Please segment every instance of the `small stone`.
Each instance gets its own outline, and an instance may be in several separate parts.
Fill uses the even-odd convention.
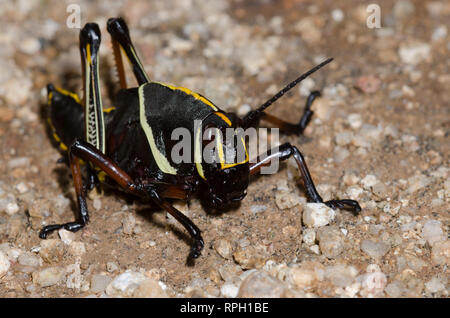
[[[431,246],[436,242],[445,240],[445,235],[442,229],[442,224],[440,221],[434,220],[428,220],[424,225],[422,229],[422,238],[426,240],[430,245]]]
[[[226,239],[222,238],[215,241],[214,240],[213,246],[217,253],[221,256],[226,259],[232,259],[232,245],[230,241]]]
[[[320,250],[319,245],[315,244],[317,245],[313,245],[309,247],[309,250],[313,253],[317,255],[320,255]]]
[[[294,26],[295,30],[301,34],[301,38],[305,41],[313,44],[318,42],[322,38],[322,34],[320,26],[316,23],[315,19],[314,19],[310,17],[307,17],[302,19]]]
[[[322,203],[307,203],[304,209],[303,216],[303,222],[306,226],[311,227],[319,227],[324,226],[328,224],[335,219],[335,211]]]
[[[102,203],[100,199],[98,198],[94,198],[93,202],[93,206],[96,211],[97,209],[97,211],[101,209],[102,205]]]
[[[449,266],[450,264],[450,240],[445,240],[447,241],[443,241],[435,242],[432,247],[431,258],[433,263],[437,265],[445,265]]]
[[[353,138],[353,133],[348,131],[344,131],[336,134],[335,139],[336,144],[340,146],[344,146],[350,144]]]
[[[129,235],[133,234],[135,225],[136,225],[136,219],[132,214],[128,214],[122,219],[123,233]]]
[[[66,272],[65,268],[57,266],[55,267],[51,267],[38,271],[33,272],[32,275],[33,279],[33,283],[36,284],[40,285],[42,287],[46,287],[54,285],[58,283],[64,279],[65,277]]]
[[[21,265],[32,267],[37,267],[41,266],[42,261],[40,257],[33,254],[34,253],[24,252],[26,253],[21,253],[18,258],[18,263]]]
[[[239,286],[231,282],[226,282],[221,286],[220,291],[222,296],[225,297],[230,298],[236,298],[239,292]]]
[[[375,242],[371,240],[366,239],[361,242],[361,250],[373,259],[378,260],[380,259],[389,251],[390,247],[389,245],[383,242]]]
[[[432,37],[432,41],[438,41],[442,40],[447,36],[447,32],[448,32],[447,28],[445,25],[441,25],[439,26],[433,30]]]
[[[427,293],[436,293],[445,290],[445,286],[442,282],[440,278],[436,276],[434,276],[430,281],[425,284],[425,289]]]
[[[325,277],[331,281],[336,287],[344,288],[351,285],[354,281],[358,273],[358,271],[355,267],[347,265],[341,264],[337,264],[339,265],[328,266],[325,271]]]
[[[29,157],[19,157],[12,159],[7,163],[7,167],[12,170],[13,169],[22,167],[26,167],[30,165],[30,161],[31,161]]]
[[[387,282],[387,278],[385,274],[381,272],[374,272],[368,273],[360,276],[356,279],[361,283],[362,290],[360,292],[363,297],[374,296],[381,294],[384,290],[386,286]]]
[[[308,261],[301,263],[299,267],[294,267],[290,269],[286,278],[286,281],[300,289],[307,288],[313,286],[317,282],[322,280],[324,276],[324,266],[317,262]]]
[[[147,279],[147,278],[144,274],[137,272],[130,271],[126,271],[115,278],[106,288],[106,293],[108,296],[127,297],[131,297],[134,292],[141,283]]]
[[[37,53],[40,49],[41,46],[39,41],[38,39],[34,37],[29,37],[31,38],[27,38],[20,42],[20,46],[19,47],[20,51],[29,55],[33,55]]]
[[[24,182],[20,182],[20,183],[15,186],[17,187],[15,187],[20,194],[24,194],[25,193],[29,191],[27,190],[29,190],[27,186]]]
[[[68,247],[68,253],[72,255],[72,256],[79,257],[86,253],[86,250],[85,243],[76,241],[73,241]]]
[[[18,212],[20,209],[17,203],[15,202],[11,202],[6,205],[6,207],[5,211],[8,215],[12,215]]]
[[[139,285],[133,293],[132,297],[137,298],[166,298],[168,297],[166,293],[159,282],[153,279],[147,278],[141,283]]]
[[[308,77],[299,84],[299,89],[300,95],[305,97],[309,96],[315,85],[315,83],[313,79]]]
[[[415,10],[415,6],[414,5],[411,1],[407,0],[401,0],[396,2],[393,8],[393,12],[395,17],[399,19],[403,19],[408,17],[414,14]]]
[[[422,174],[419,174],[412,177],[408,178],[408,182],[409,186],[408,191],[410,193],[412,193],[416,191],[425,187],[431,183],[430,178]]]
[[[224,281],[235,281],[238,276],[242,274],[242,269],[239,265],[231,264],[224,264],[218,268],[218,271],[221,277]]]
[[[343,21],[344,17],[344,12],[340,9],[334,9],[331,13],[331,15],[333,19],[335,22],[339,22]]]
[[[363,122],[360,114],[356,113],[351,113],[353,114],[349,114],[347,118],[348,118],[348,122],[351,128],[355,129],[359,129],[362,126]]]
[[[381,80],[376,77],[372,75],[368,75],[370,76],[363,76],[357,79],[356,86],[358,88],[362,91],[367,94],[372,94],[376,92],[379,88],[381,84]]]
[[[5,254],[4,252],[0,251],[0,278],[4,276],[8,271],[10,267],[10,262],[8,258]]]
[[[64,244],[69,245],[75,240],[75,233],[72,232],[64,229],[60,229],[58,232],[59,236],[61,240]]]
[[[398,52],[400,58],[403,63],[408,64],[416,65],[430,58],[431,46],[427,43],[416,43],[412,44],[401,45]]]
[[[317,117],[318,118],[323,121],[326,121],[330,119],[333,112],[330,99],[326,98],[327,97],[323,97],[316,100],[315,99],[314,106],[313,106],[315,109],[314,113]]]
[[[334,158],[335,162],[340,163],[344,161],[348,156],[349,158],[350,152],[345,148],[340,146],[336,146],[334,150]]]
[[[240,286],[239,291],[237,297],[242,298],[277,298],[282,297],[285,292],[286,292],[286,288],[282,282],[263,271],[255,271],[243,280]]]
[[[56,263],[60,261],[61,261],[65,251],[64,245],[60,240],[56,239],[47,239],[41,241],[40,244],[41,247],[39,253],[43,260],[49,263]]]
[[[60,194],[56,196],[53,201],[54,203],[54,207],[56,211],[57,214],[62,215],[65,211],[70,205],[70,200],[62,195]]]
[[[263,267],[267,260],[268,260],[269,256],[266,249],[262,244],[257,246],[252,246],[240,247],[233,253],[233,257],[236,263],[240,265],[242,269],[250,269],[254,268],[259,269]]]
[[[386,286],[385,290],[386,294],[390,296],[390,297],[397,298],[402,296],[405,292],[405,288],[404,283],[398,280],[396,280]]]
[[[316,240],[316,231],[312,228],[307,228],[303,230],[303,241],[306,245],[310,246],[315,244]]]
[[[350,199],[356,200],[363,194],[364,190],[360,187],[356,185],[352,185],[346,189],[346,192]]]
[[[67,288],[72,289],[76,289],[74,290],[78,291],[81,289],[82,281],[83,283],[83,278],[81,274],[81,270],[80,265],[79,263],[75,263],[67,266],[66,271],[67,276],[66,283]]]
[[[361,180],[361,184],[363,185],[364,189],[369,190],[376,184],[377,184],[378,180],[377,180],[376,176],[369,174]]]
[[[240,106],[237,111],[238,116],[242,118],[243,117],[246,115],[252,110],[250,105],[248,104],[244,104]]]
[[[126,272],[116,277],[106,288],[106,295],[114,297],[167,297],[158,282],[145,276],[144,274],[137,272],[130,271],[126,271]]]
[[[297,194],[290,192],[280,192],[282,191],[275,193],[275,201],[279,209],[282,209],[280,210],[291,208],[299,204],[300,202],[299,196]]]
[[[107,286],[111,283],[112,279],[112,278],[106,275],[100,274],[95,274],[91,277],[90,284],[90,291],[94,293],[97,293],[105,291]]]
[[[318,229],[317,234],[317,239],[319,242],[319,246],[322,254],[328,258],[335,258],[343,252],[344,248],[343,234],[342,233],[337,226],[325,226]]]
[[[251,212],[254,214],[261,213],[267,210],[267,206],[263,205],[252,205],[250,208]]]
[[[118,264],[114,262],[107,262],[106,267],[108,272],[112,273],[113,272],[118,270],[119,268]]]

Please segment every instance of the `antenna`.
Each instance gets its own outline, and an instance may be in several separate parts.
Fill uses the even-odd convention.
[[[280,98],[287,92],[294,87],[303,80],[313,73],[317,71],[324,66],[329,63],[333,60],[333,58],[329,58],[300,76],[296,79],[290,83],[281,90],[267,101],[255,110],[248,113],[243,119],[243,123],[242,128],[246,129],[252,125],[253,123],[259,116],[263,111]]]

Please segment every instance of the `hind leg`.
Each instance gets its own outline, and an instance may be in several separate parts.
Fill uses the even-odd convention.
[[[145,70],[136,52],[130,36],[128,26],[122,18],[110,18],[107,23],[107,29],[111,36],[114,55],[118,72],[121,89],[127,88],[124,67],[121,53],[122,49],[132,67],[133,72],[139,85],[150,82],[150,79]]]

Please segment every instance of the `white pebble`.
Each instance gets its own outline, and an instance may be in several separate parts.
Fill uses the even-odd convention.
[[[424,238],[430,245],[431,246],[432,245],[436,242],[445,240],[445,236],[443,231],[442,228],[442,224],[440,221],[434,220],[428,220],[424,225],[422,229],[422,238]]]
[[[12,215],[18,212],[19,211],[19,207],[16,202],[12,202],[7,204],[5,211],[8,215]]]
[[[141,273],[131,271],[127,271],[122,274],[118,275],[106,288],[106,294],[110,296],[131,296],[136,288],[146,279],[147,279],[145,275]]]
[[[331,14],[334,21],[339,22],[343,21],[344,17],[344,14],[342,10],[340,9],[337,9],[333,10]]]
[[[314,245],[316,240],[316,234],[315,230],[311,228],[306,228],[308,229],[304,229],[303,234],[303,242],[307,245]]]
[[[0,278],[4,276],[8,271],[10,267],[10,262],[7,256],[1,250],[0,252]]]
[[[111,282],[113,280],[109,276],[100,274],[94,274],[91,279],[90,290],[91,292],[96,293],[103,292]]]
[[[427,43],[415,43],[413,44],[405,45],[401,45],[398,53],[403,63],[408,64],[416,65],[429,58],[431,50],[431,46]]]
[[[335,219],[335,211],[322,203],[307,203],[304,209],[303,216],[303,221],[306,226],[311,227],[317,227],[324,226],[328,224]]]
[[[251,106],[248,104],[244,104],[240,106],[237,111],[237,115],[240,117],[242,117],[248,114],[251,110]]]
[[[356,185],[351,185],[353,186],[348,187],[346,191],[350,199],[357,200],[362,194],[364,192],[362,188]]]
[[[381,272],[373,272],[360,276],[358,280],[361,284],[362,288],[361,294],[364,296],[374,296],[383,292],[386,286],[387,282],[387,278],[385,274]]]
[[[351,113],[353,114],[349,114],[348,118],[348,122],[351,127],[351,128],[355,129],[359,129],[362,125],[363,122],[362,121],[361,115],[357,113]]]
[[[22,52],[28,54],[28,55],[32,55],[38,52],[41,46],[39,40],[33,37],[31,37],[26,39],[21,42],[19,47]]]
[[[361,242],[361,250],[372,258],[377,260],[382,258],[389,250],[390,246],[383,242],[376,242],[366,239]]]
[[[299,84],[299,91],[301,96],[309,96],[315,85],[315,83],[313,79],[311,78],[307,78]]]
[[[434,41],[438,41],[444,39],[447,35],[447,28],[445,25],[441,25],[433,30],[432,36],[432,40]]]
[[[17,189],[20,194],[23,194],[27,192],[28,190],[28,188],[24,182],[19,182],[21,183],[17,184],[15,188]]]
[[[58,232],[59,236],[61,240],[64,244],[69,245],[75,240],[75,234],[72,232],[64,229],[60,229]]]
[[[378,181],[376,177],[376,176],[369,174],[360,181],[364,188],[364,189],[369,190],[375,185]]]
[[[96,211],[97,209],[97,211],[101,209],[102,205],[101,200],[99,198],[95,198],[93,201],[93,206]]]
[[[46,287],[54,285],[58,283],[64,279],[66,272],[66,270],[62,267],[51,267],[38,271],[32,273],[33,281],[34,284],[38,284],[42,287]]]
[[[223,284],[220,290],[222,296],[229,298],[233,298],[237,297],[239,290],[239,286],[230,282],[227,282]]]
[[[436,293],[445,289],[445,286],[440,279],[436,276],[434,276],[430,281],[425,284],[425,288],[428,293]]]

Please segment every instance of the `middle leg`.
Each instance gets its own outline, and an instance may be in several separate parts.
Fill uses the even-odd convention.
[[[316,189],[308,169],[304,158],[298,148],[288,143],[285,143],[279,147],[278,151],[275,152],[271,150],[269,154],[263,158],[259,157],[256,163],[252,164],[250,167],[250,174],[255,174],[260,171],[262,167],[270,165],[272,160],[277,159],[283,161],[293,156],[301,172],[301,174],[306,191],[307,196],[309,201],[319,203],[323,203],[334,209],[338,208],[347,209],[355,213],[360,213],[361,208],[357,201],[348,199],[332,200],[324,202]]]

